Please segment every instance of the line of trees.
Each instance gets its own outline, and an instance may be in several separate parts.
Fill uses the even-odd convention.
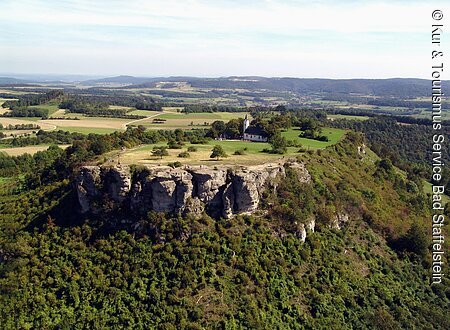
[[[74,113],[78,113],[83,114],[87,116],[108,117],[120,118],[137,119],[145,118],[145,116],[135,115],[131,115],[127,113],[129,110],[125,109],[110,108],[108,104],[101,102],[87,101],[82,98],[76,97],[72,97],[65,100],[59,104],[59,109],[65,109],[69,112]]]
[[[49,109],[36,108],[32,108],[24,106],[19,107],[15,106],[9,111],[4,113],[2,117],[40,117],[44,119],[48,118],[49,113]]]
[[[18,96],[18,100],[11,100],[5,101],[2,105],[3,108],[10,108],[12,111],[16,108],[22,108],[30,106],[41,105],[58,98],[64,95],[64,92],[61,90],[52,90],[46,93],[36,94],[27,94]]]

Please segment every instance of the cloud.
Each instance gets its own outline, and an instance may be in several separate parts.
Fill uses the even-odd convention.
[[[0,12],[4,13],[0,22],[0,43],[8,49],[8,54],[0,54],[0,63],[19,65],[18,58],[25,60],[27,54],[18,54],[23,50],[35,49],[34,54],[40,54],[37,48],[45,46],[55,55],[54,62],[55,70],[63,70],[69,66],[68,51],[76,49],[80,63],[77,67],[89,70],[102,67],[106,74],[109,69],[103,65],[93,66],[92,62],[98,61],[97,54],[109,57],[110,72],[122,67],[123,73],[133,67],[125,63],[128,58],[147,70],[154,69],[152,63],[162,63],[168,74],[178,74],[170,67],[189,73],[180,63],[194,72],[209,74],[220,71],[224,74],[251,74],[250,69],[256,74],[275,71],[265,66],[271,65],[282,74],[290,72],[288,66],[311,67],[316,59],[328,64],[318,74],[322,76],[333,76],[333,65],[342,67],[355,76],[365,75],[360,61],[379,64],[388,71],[377,71],[385,76],[404,75],[423,75],[424,70],[417,68],[416,60],[420,60],[420,66],[427,65],[422,60],[422,53],[428,50],[432,6],[424,1],[280,1],[216,1],[196,0],[176,1],[172,0],[160,1],[130,0],[89,1],[85,0],[72,1],[4,0],[0,4]],[[38,68],[40,59],[44,63],[49,56],[42,53],[43,57],[26,60]],[[312,70],[293,70],[296,75],[302,72],[313,74]],[[223,66],[223,71],[217,68],[219,57]],[[404,70],[405,62],[409,67],[409,72]]]

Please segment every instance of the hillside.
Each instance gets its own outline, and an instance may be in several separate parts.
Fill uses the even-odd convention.
[[[9,77],[0,77],[0,85],[24,84],[29,83],[33,83],[33,81],[21,79]]]
[[[241,76],[222,77],[214,78],[188,77],[139,77],[124,75],[96,79],[80,80],[81,76],[68,76],[59,77],[33,76],[32,81],[13,77],[0,77],[0,85],[40,83],[47,84],[51,82],[56,84],[60,83],[62,88],[66,82],[78,83],[83,86],[107,87],[109,86],[119,88],[130,89],[154,88],[159,83],[163,83],[167,86],[171,86],[170,83],[178,84],[183,83],[194,89],[209,89],[218,92],[225,90],[238,90],[257,91],[268,94],[289,92],[301,95],[313,95],[317,94],[326,95],[362,95],[384,97],[397,97],[402,99],[416,97],[429,96],[430,90],[429,86],[430,81],[426,79],[406,78],[376,79],[333,79],[311,78],[275,77]]]
[[[353,94],[403,97],[403,98],[415,96],[428,96],[430,92],[429,87],[429,81],[425,79],[403,79],[399,78],[391,79],[329,79],[307,78],[277,78],[255,77],[237,77],[215,78],[166,78],[157,80],[156,78],[144,83],[140,83],[128,86],[127,88],[137,88],[154,87],[155,81],[176,82],[184,81],[195,88],[230,89],[234,90],[239,89],[275,91],[288,91],[300,94],[315,94],[319,93],[332,94]]]
[[[212,218],[206,215],[181,217],[152,211],[139,216],[129,213],[113,200],[104,200],[97,212],[80,215],[75,186],[69,181],[56,182],[32,191],[2,195],[0,207],[0,323],[6,328],[94,328],[231,329],[243,328],[254,329],[361,329],[450,328],[448,280],[439,285],[429,286],[430,257],[427,251],[426,221],[430,215],[422,189],[407,179],[394,167],[364,147],[362,135],[351,133],[341,142],[324,150],[306,153],[299,158],[311,176],[310,183],[300,180],[298,173],[287,168],[285,179],[280,181],[276,189],[266,189],[262,196],[259,211],[250,215],[237,215],[228,220]]]

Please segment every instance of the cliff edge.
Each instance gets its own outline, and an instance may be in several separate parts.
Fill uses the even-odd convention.
[[[174,168],[163,166],[142,168],[138,171],[132,171],[129,166],[115,167],[87,166],[81,167],[75,183],[80,213],[98,213],[106,200],[111,200],[117,205],[137,213],[145,213],[149,211],[164,212],[176,214],[200,214],[205,212],[214,217],[220,217],[229,218],[236,214],[250,214],[256,211],[260,202],[263,192],[267,189],[277,189],[277,184],[286,174],[287,167],[296,171],[301,182],[307,184],[311,181],[311,177],[303,163],[287,161],[253,166],[238,166],[234,167],[220,166],[213,167],[201,166],[186,166],[182,168]]]

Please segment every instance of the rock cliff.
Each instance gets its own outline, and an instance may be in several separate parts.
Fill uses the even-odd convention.
[[[151,210],[159,212],[167,212],[175,214],[200,214],[205,211],[212,216],[229,218],[236,214],[249,214],[255,212],[259,205],[262,194],[266,189],[277,189],[277,183],[285,176],[286,166],[296,171],[301,182],[309,183],[311,178],[303,163],[293,162],[282,162],[252,166],[226,167],[186,166],[182,168],[172,168],[163,166],[146,168],[137,173],[131,173],[130,168],[126,166],[114,167],[84,166],[80,170],[75,183],[81,213],[98,213],[104,202],[105,197],[124,209],[129,208],[132,212],[145,213]]]

